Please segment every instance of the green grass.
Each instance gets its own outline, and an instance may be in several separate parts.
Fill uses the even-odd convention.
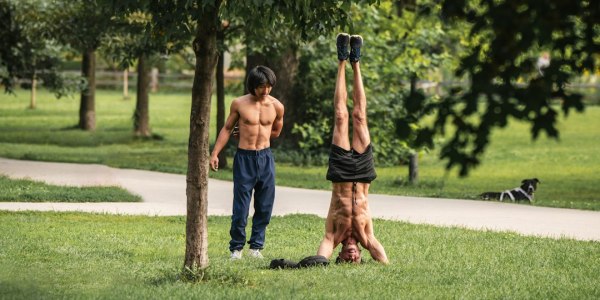
[[[28,110],[28,92],[18,91],[17,96],[1,95],[0,103],[0,156],[21,159],[104,164],[115,167],[143,169],[185,174],[187,166],[187,151],[191,97],[189,93],[155,94],[150,95],[150,120],[153,133],[159,138],[153,139],[138,139],[133,136],[131,118],[135,104],[134,100],[123,101],[120,92],[100,90],[97,94],[97,131],[90,133],[70,128],[78,122],[79,99],[75,97],[58,100],[44,90],[39,93],[38,110]],[[541,181],[534,205],[600,210],[600,152],[596,150],[600,145],[600,107],[590,105],[583,114],[572,114],[558,124],[561,134],[561,140],[557,142],[543,136],[535,142],[531,140],[530,129],[525,123],[511,122],[507,128],[495,130],[480,167],[474,170],[468,178],[458,178],[455,172],[445,172],[444,163],[437,159],[437,151],[420,156],[420,183],[416,185],[406,184],[407,166],[377,167],[378,178],[371,187],[372,193],[450,198],[477,199],[477,195],[485,191],[500,191],[517,187],[522,179],[536,177]],[[326,167],[300,167],[279,162],[277,166],[277,181],[278,185],[330,190],[330,183],[325,180]],[[231,170],[224,169],[217,173],[211,172],[211,177],[231,180]],[[213,108],[211,139],[214,139],[214,112]]]
[[[323,231],[323,219],[314,216],[300,215],[273,218],[268,230],[264,261],[246,258],[240,261],[228,261],[229,217],[209,217],[209,267],[206,281],[193,284],[179,279],[185,248],[185,222],[183,217],[150,217],[101,215],[76,213],[0,212],[0,232],[9,233],[0,235],[0,299],[68,298],[139,299],[336,299],[347,297],[373,299],[500,299],[598,299],[600,295],[600,243],[527,237],[511,233],[497,233],[374,220],[377,235],[387,251],[391,264],[386,267],[376,263],[363,250],[367,262],[361,265],[336,265],[299,270],[268,270],[270,259],[285,258],[297,261],[315,253]]]
[[[39,182],[28,180],[11,179],[5,176],[0,175],[0,201],[7,202],[139,202],[142,200],[140,196],[132,194],[120,187],[75,187],[51,185]]]
[[[184,94],[153,94],[150,98],[150,120],[153,133],[159,138],[151,139],[142,139],[134,137],[132,116],[135,108],[135,100],[123,100],[120,92],[110,91],[98,91],[96,99],[97,131],[87,132],[72,128],[78,123],[79,100],[76,96],[56,100],[53,95],[43,91],[39,92],[38,108],[34,110],[27,109],[28,94],[24,91],[19,90],[17,96],[2,95],[0,102],[0,129],[3,133],[0,137],[0,156],[22,159],[52,161],[98,163],[113,166],[179,173],[183,172],[187,166],[187,141],[189,133],[189,120],[191,96]]]

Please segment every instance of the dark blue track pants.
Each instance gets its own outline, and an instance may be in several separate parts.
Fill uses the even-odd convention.
[[[266,227],[270,223],[275,194],[275,163],[270,148],[256,151],[250,150],[238,149],[234,157],[233,170],[234,193],[232,219],[230,231],[231,240],[229,247],[230,251],[237,250],[241,250],[246,242],[246,234],[245,229],[247,222],[252,195],[254,190],[254,215],[252,219],[252,231],[250,239],[248,243],[251,249],[264,249]]]

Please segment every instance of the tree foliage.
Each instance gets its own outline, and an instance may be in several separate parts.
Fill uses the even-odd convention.
[[[49,8],[44,2],[34,1],[21,1],[1,0],[0,5],[0,44],[4,45],[0,49],[0,78],[7,92],[11,92],[15,85],[16,79],[24,79],[31,80],[35,78],[41,79],[42,85],[55,92],[59,97],[79,89],[81,82],[78,77],[70,77],[60,73],[60,65],[65,47],[48,34],[51,21]]]
[[[109,1],[79,0],[70,1],[62,0],[60,1],[53,1],[51,6],[53,19],[52,26],[52,34],[64,44],[70,45],[73,48],[82,53],[89,50],[96,50],[101,46],[104,38],[115,29],[114,14]]]
[[[435,134],[446,134],[450,126],[453,132],[442,148],[441,158],[448,161],[447,168],[458,167],[460,175],[467,175],[470,169],[479,164],[481,156],[489,142],[490,134],[493,128],[505,126],[510,118],[531,123],[531,131],[534,139],[544,132],[550,137],[558,139],[559,135],[556,124],[560,111],[554,104],[559,99],[560,110],[566,115],[573,109],[580,112],[584,109],[581,95],[568,90],[569,81],[586,70],[591,71],[596,70],[600,45],[600,2],[560,0],[554,1],[527,1],[523,0],[507,1],[482,0],[476,1],[446,1],[441,1],[444,19],[450,22],[467,21],[472,25],[468,36],[482,38],[461,59],[455,75],[460,78],[466,78],[469,82],[467,90],[455,89],[449,96],[427,108],[438,113],[433,125],[418,132],[419,143],[431,145]],[[551,62],[542,75],[534,68],[541,51],[550,52]]]
[[[364,39],[362,70],[368,102],[369,125],[376,158],[379,165],[391,165],[405,162],[411,153],[419,150],[414,143],[416,129],[420,128],[426,104],[437,98],[420,90],[411,92],[410,85],[411,79],[441,81],[440,70],[450,68],[456,64],[455,54],[459,49],[457,25],[447,26],[432,12],[439,12],[441,8],[430,1],[412,10],[401,9],[399,13],[394,1],[381,1],[378,6],[364,5],[353,5],[349,11],[353,22],[339,30],[362,35]],[[331,141],[333,109],[332,102],[336,65],[335,35],[319,38],[302,49],[301,54],[296,99],[308,99],[300,102],[302,114],[300,122],[295,126],[294,132],[302,136],[299,147],[307,153],[321,154]]]

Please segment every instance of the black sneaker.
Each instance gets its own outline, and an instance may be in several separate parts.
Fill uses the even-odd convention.
[[[363,44],[363,40],[361,36],[359,35],[352,35],[350,38],[350,51],[349,58],[351,63],[354,63],[359,61],[361,56],[360,50]]]
[[[350,40],[350,36],[346,33],[339,33],[337,36],[336,41],[338,60],[343,61],[343,60],[347,60],[349,56],[348,45]]]

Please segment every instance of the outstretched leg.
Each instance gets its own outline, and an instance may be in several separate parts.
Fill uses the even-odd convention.
[[[353,122],[353,127],[352,148],[359,153],[363,153],[370,144],[370,138],[367,121],[366,104],[366,97],[362,80],[359,61],[361,56],[361,49],[363,42],[362,36],[357,35],[351,36],[349,41],[350,47],[349,59],[353,70],[353,103],[354,105],[352,114]]]
[[[352,148],[359,153],[363,153],[371,142],[370,137],[367,120],[366,105],[366,96],[364,90],[360,69],[360,62],[352,63],[354,88],[353,89],[353,101],[354,105],[352,113],[353,127]]]
[[[348,134],[348,123],[349,115],[347,107],[347,97],[348,97],[346,88],[345,67],[346,60],[340,60],[338,63],[338,67],[335,91],[334,96],[334,117],[333,144],[346,150],[350,150],[350,144]]]

